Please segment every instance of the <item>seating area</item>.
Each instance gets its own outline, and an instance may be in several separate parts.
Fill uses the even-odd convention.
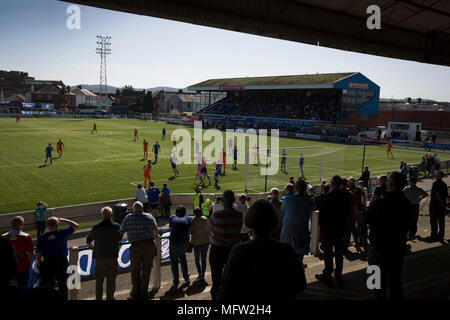
[[[236,96],[229,96],[210,106],[201,111],[205,114],[232,115],[275,118],[283,118],[309,120],[326,121],[335,122],[339,120],[340,110],[340,99],[338,94],[321,94],[323,93],[314,94],[308,91],[297,93],[251,93],[247,93]]]

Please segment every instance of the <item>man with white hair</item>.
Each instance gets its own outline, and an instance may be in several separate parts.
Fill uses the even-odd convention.
[[[14,216],[11,221],[11,230],[8,232],[2,235],[10,240],[14,247],[15,251],[17,255],[17,273],[16,278],[17,282],[20,287],[27,287],[29,275],[30,264],[33,254],[34,248],[32,238],[29,234],[23,232],[24,224],[24,220],[22,216]]]
[[[95,265],[94,276],[96,280],[96,300],[102,300],[103,294],[103,284],[105,277],[107,280],[107,300],[114,300],[115,285],[116,277],[118,273],[118,264],[117,260],[118,256],[118,245],[122,238],[123,234],[120,233],[120,225],[112,221],[112,211],[111,207],[107,206],[102,208],[101,213],[103,220],[92,228],[86,239],[88,245],[93,251],[93,256],[96,260]],[[95,245],[91,245],[93,241]]]
[[[131,244],[130,249],[131,275],[132,289],[130,293],[130,299],[149,299],[148,289],[151,271],[153,266],[153,260],[156,253],[156,248],[154,242],[154,238],[159,238],[158,227],[155,219],[151,214],[143,212],[143,206],[141,202],[137,201],[133,205],[133,212],[127,215],[124,219],[120,228],[121,233],[127,232],[128,239]]]

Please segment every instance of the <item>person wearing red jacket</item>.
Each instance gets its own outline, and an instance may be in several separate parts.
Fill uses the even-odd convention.
[[[8,238],[13,245],[17,255],[17,270],[16,279],[19,286],[26,288],[28,284],[30,265],[33,254],[34,248],[31,236],[23,231],[24,225],[24,220],[22,216],[15,216],[11,221],[11,230],[1,236]]]

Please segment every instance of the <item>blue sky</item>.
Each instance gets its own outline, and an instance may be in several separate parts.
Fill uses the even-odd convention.
[[[112,53],[108,58],[108,84],[118,86],[129,84],[139,88],[146,88],[158,86],[185,87],[212,78],[357,71],[361,72],[381,87],[381,97],[388,98],[420,97],[450,102],[450,68],[446,67],[360,54],[222,30],[155,18],[81,6],[81,30],[69,30],[66,26],[68,3],[52,0],[0,0],[0,28],[2,36],[0,47],[0,69],[25,71],[37,79],[61,80],[70,85],[82,83],[95,84],[99,82],[99,57],[95,52],[97,34],[112,36]]]

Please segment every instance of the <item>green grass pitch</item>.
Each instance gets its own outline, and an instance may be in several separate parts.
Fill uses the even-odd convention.
[[[162,149],[157,164],[152,167],[151,178],[160,189],[163,183],[168,183],[172,193],[193,192],[196,165],[179,165],[180,177],[174,178],[169,159],[172,146],[170,139],[172,130],[183,126],[168,125],[164,122],[143,121],[131,119],[96,119],[98,134],[90,135],[94,119],[21,119],[18,125],[13,118],[0,119],[0,191],[0,214],[34,209],[36,200],[42,200],[53,207],[133,197],[137,183],[143,182],[143,155],[142,138],[148,139],[151,148],[157,139]],[[322,177],[328,180],[334,174],[359,177],[362,163],[362,146],[353,146],[286,138],[280,138],[280,147],[325,146],[322,167]],[[287,170],[268,177],[268,187],[281,187],[289,180],[289,176],[299,177],[300,172],[298,163],[300,152],[305,156],[304,174],[311,184],[319,183],[321,148],[287,150]],[[366,162],[374,176],[390,170],[398,170],[400,159],[410,163],[418,163],[425,152],[416,150],[393,149],[395,160],[388,158],[384,147],[369,146],[366,151]],[[231,164],[227,163],[225,176],[219,178],[219,188],[208,185],[204,192],[219,192],[229,188],[237,192],[244,192],[245,165],[238,165],[238,170],[231,170]],[[248,191],[264,191],[264,176],[260,175],[261,166],[248,165]],[[56,143],[60,137],[64,143],[65,147],[62,158],[54,160],[53,165],[41,167],[45,159],[45,148],[50,141],[54,149],[53,155],[57,158]],[[133,142],[133,129],[138,128],[140,141]],[[208,172],[214,185],[214,166],[208,165]],[[167,130],[166,139],[161,141],[161,131],[164,126]],[[449,153],[440,153],[440,159],[445,160],[450,159]],[[154,159],[150,150],[149,159]]]

